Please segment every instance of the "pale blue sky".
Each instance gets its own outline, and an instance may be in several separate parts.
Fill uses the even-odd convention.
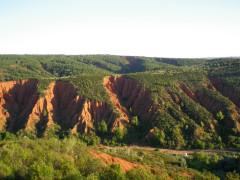
[[[52,0],[0,0],[0,53],[55,54],[105,54],[136,55],[170,57],[202,57],[225,56],[240,56],[240,1],[236,0],[137,0]]]

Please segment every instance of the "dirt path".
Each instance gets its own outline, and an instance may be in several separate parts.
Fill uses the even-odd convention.
[[[112,147],[100,145],[99,148],[96,148],[99,150],[91,149],[89,152],[93,157],[100,160],[107,165],[115,164],[119,164],[121,168],[124,172],[126,172],[135,168],[150,168],[151,170],[151,166],[145,165],[140,164],[132,162],[129,161],[116,156],[111,155],[107,153],[103,152],[102,153],[103,149],[122,149],[128,151],[126,150],[132,149],[146,151],[154,151],[157,149],[155,148],[150,147],[132,146],[124,146],[118,147],[120,146]],[[182,155],[184,156],[192,154],[198,152],[205,152],[210,154],[213,153],[221,153],[232,152],[236,152],[240,153],[239,151],[235,150],[226,150],[228,149],[220,150],[181,150],[163,149],[158,149],[161,153],[175,155]],[[182,176],[187,177],[192,177],[192,175],[187,172],[182,172]]]
[[[125,171],[125,172],[135,168],[139,166],[139,165],[136,164],[120,158],[111,156],[111,155],[105,153],[94,151],[96,150],[91,150],[90,153],[92,156],[96,158],[101,160],[102,161],[106,164],[110,165],[113,164],[119,164],[123,171]]]
[[[115,77],[111,76],[105,76],[103,80],[103,85],[110,98],[110,99],[114,106],[117,110],[119,112],[119,116],[118,121],[115,122],[120,124],[118,125],[120,125],[125,122],[129,122],[129,118],[128,113],[125,107],[122,106],[119,99],[115,88],[114,87],[114,83]]]
[[[236,153],[240,153],[240,151],[233,149],[209,149],[203,150],[199,149],[189,150],[181,150],[167,149],[155,148],[151,147],[135,146],[136,145],[130,146],[120,146],[115,147],[103,146],[101,144],[100,148],[111,149],[135,149],[149,151],[155,151],[157,149],[159,152],[167,154],[183,155],[196,153],[199,152],[203,152],[211,154],[212,153],[231,153],[235,152]]]

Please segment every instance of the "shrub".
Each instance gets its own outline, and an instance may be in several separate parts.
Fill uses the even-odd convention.
[[[131,170],[126,173],[126,177],[130,180],[152,180],[157,178],[149,171],[142,168],[138,168],[136,169]]]
[[[211,155],[201,152],[193,154],[193,158],[192,159],[188,159],[188,165],[192,168],[194,168],[200,170],[210,170],[216,168],[218,163],[220,160],[221,159],[217,154]]]
[[[100,138],[94,134],[82,134],[84,135],[79,135],[79,138],[88,145],[96,145],[100,143]]]
[[[181,129],[178,127],[174,127],[176,128],[173,128],[172,134],[174,142],[174,148],[178,149],[185,146],[185,141],[182,135]]]
[[[97,134],[103,137],[107,135],[108,131],[108,128],[106,122],[103,120],[98,124],[97,129]]]
[[[194,148],[205,149],[206,144],[205,143],[204,141],[198,139],[194,141],[194,146],[193,144]]]
[[[125,175],[122,171],[120,165],[112,164],[114,165],[112,165],[107,168],[100,174],[100,178],[98,179],[103,180],[123,180],[125,179]]]
[[[41,179],[43,180],[48,179],[52,179],[54,175],[53,172],[54,170],[52,165],[50,163],[49,165],[45,163],[42,161],[35,161],[29,168],[28,173],[27,175],[28,179]]]
[[[1,161],[0,162],[0,179],[9,178],[10,179],[14,178],[14,176],[12,168],[8,166],[8,165]]]
[[[204,171],[204,172],[196,176],[194,179],[199,180],[219,180],[221,179],[212,173],[207,171]]]
[[[157,128],[155,128],[153,129],[152,138],[151,136],[149,140],[148,138],[150,144],[156,146],[164,146],[166,142],[165,141],[165,135],[164,131]]]
[[[228,144],[230,147],[234,147],[240,149],[240,137],[236,136],[229,136],[228,139]]]
[[[68,157],[62,158],[58,158],[58,157],[54,160],[53,165],[54,163],[55,177],[57,179],[72,177],[81,177],[81,175],[74,162],[67,158]]]
[[[17,137],[20,138],[24,138],[35,139],[36,137],[35,133],[30,131],[21,130],[17,132]]]
[[[121,142],[123,140],[124,136],[126,133],[127,132],[123,132],[126,130],[120,128],[116,128],[113,135],[113,139],[116,139],[116,141],[120,141]]]
[[[218,121],[222,121],[224,119],[224,115],[223,115],[222,111],[220,111],[216,114],[216,118]]]
[[[9,133],[11,132],[0,132],[0,140],[15,140],[16,138],[15,134]]]
[[[239,174],[235,172],[228,172],[227,174],[226,172],[225,180],[239,180],[240,178],[240,174]]]
[[[139,124],[138,116],[133,116],[131,120],[131,125],[134,125],[132,126],[137,127]]]
[[[43,137],[48,138],[57,138],[58,137],[57,133],[60,132],[61,128],[60,126],[55,124],[55,125],[49,128],[47,128],[43,135]]]

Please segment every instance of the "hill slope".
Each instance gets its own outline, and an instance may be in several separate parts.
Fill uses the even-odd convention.
[[[101,138],[102,142],[109,143],[117,142],[122,143],[135,143],[172,148],[206,148],[239,147],[240,123],[239,68],[240,59],[173,59],[138,57],[126,57],[102,55],[88,56],[71,56],[57,55],[53,56],[17,55],[0,55],[1,66],[0,76],[3,81],[0,84],[0,130],[13,132],[26,131],[41,137],[50,129],[57,128],[60,132],[76,134],[80,133],[95,134]]]

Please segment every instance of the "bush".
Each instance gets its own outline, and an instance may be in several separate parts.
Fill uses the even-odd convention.
[[[217,167],[217,165],[221,158],[216,154],[211,155],[201,152],[193,154],[193,158],[192,159],[188,159],[188,163],[189,167],[200,170],[211,170]]]
[[[228,172],[227,174],[226,172],[225,180],[239,180],[240,178],[240,174],[239,174],[235,172]]]
[[[197,175],[194,179],[199,180],[219,180],[221,179],[212,173],[207,171],[205,171],[201,174]]]
[[[98,135],[103,137],[107,135],[108,131],[108,128],[106,123],[105,120],[103,120],[98,124],[97,129],[97,133]]]
[[[228,144],[230,147],[234,147],[240,149],[240,137],[236,136],[229,136],[228,139]]]
[[[223,115],[222,111],[220,111],[216,114],[216,118],[218,121],[222,121],[224,119],[224,115]]]
[[[79,135],[79,138],[88,145],[96,145],[100,143],[100,138],[94,134],[82,134],[84,135]]]
[[[138,116],[133,116],[131,120],[131,125],[135,127],[138,127],[139,123]]]
[[[195,149],[196,148],[201,149],[205,149],[206,145],[204,141],[198,139],[196,140],[195,140],[193,145]]]
[[[15,134],[9,133],[11,132],[0,132],[0,140],[15,140],[16,138]]]
[[[126,179],[125,176],[125,175],[122,171],[120,165],[114,165],[116,164],[112,165],[105,169],[100,175],[100,180],[122,180]]]
[[[130,180],[152,180],[157,178],[149,171],[142,168],[137,168],[139,169],[134,169],[129,171],[126,173],[126,177]]]
[[[37,161],[33,163],[29,168],[27,177],[29,178],[27,179],[41,179],[43,180],[48,179],[52,179],[54,175],[53,173],[54,171],[53,167],[50,163],[49,165],[45,163],[42,161]]]
[[[165,141],[165,135],[164,131],[157,128],[154,128],[152,133],[151,137],[148,138],[149,143],[154,146],[164,146],[166,142]]]
[[[35,133],[29,131],[21,130],[17,132],[17,137],[20,138],[24,138],[35,139],[36,137]]]
[[[7,141],[1,142],[0,155],[1,158],[0,163],[0,180],[9,177],[13,177],[17,179],[61,179],[65,178],[72,179],[79,179],[83,175],[86,177],[94,173],[97,173],[103,169],[103,165],[98,161],[89,156],[86,149],[86,145],[82,143],[79,139],[73,137],[61,140],[53,138],[37,139],[31,140],[33,139],[23,138],[19,140],[12,141]]]
[[[181,129],[179,127],[175,127],[174,129],[173,127],[172,134],[173,138],[172,138],[174,142],[174,144],[175,145],[171,146],[175,148],[178,149],[185,146],[185,141],[182,134]]]
[[[46,129],[46,130],[42,135],[43,137],[48,138],[58,138],[58,134],[57,136],[58,132],[62,131],[61,130],[61,127],[59,125],[55,124],[55,125],[51,127]]]
[[[121,142],[123,140],[124,136],[124,135],[127,133],[123,131],[126,131],[124,129],[116,128],[113,134],[113,139],[117,139],[115,140]]]
[[[10,179],[14,178],[14,176],[12,168],[8,166],[8,165],[1,161],[0,162],[0,179],[2,179],[6,178]]]
[[[67,158],[61,159],[63,158],[55,158],[57,159],[53,162],[55,171],[55,178],[58,179],[72,177],[81,177],[81,174],[78,169],[76,165],[76,164],[66,157]]]

